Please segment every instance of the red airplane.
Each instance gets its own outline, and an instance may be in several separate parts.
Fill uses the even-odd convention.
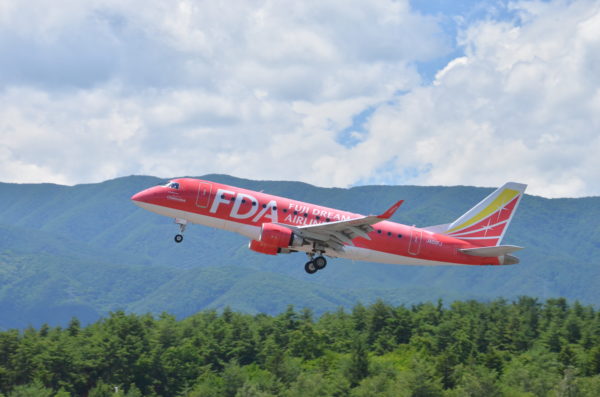
[[[519,263],[519,259],[509,254],[523,247],[500,244],[527,185],[510,182],[499,188],[470,210],[453,222],[446,224],[420,228],[387,221],[404,202],[400,200],[380,215],[361,215],[208,181],[186,178],[170,180],[166,185],[149,188],[132,196],[133,202],[144,209],[173,218],[181,231],[175,237],[175,242],[182,243],[184,230],[189,223],[205,225],[239,233],[250,239],[249,248],[260,253],[272,255],[303,251],[311,258],[305,265],[306,272],[312,274],[324,268],[327,263],[325,256],[394,264],[417,265],[509,265]]]

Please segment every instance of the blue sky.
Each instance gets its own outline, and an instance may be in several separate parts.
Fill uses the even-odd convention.
[[[367,183],[497,186],[510,179],[529,184],[529,192],[550,197],[598,195],[600,135],[600,4],[597,0],[513,1],[354,1],[326,0],[317,2],[233,1],[225,3],[189,0],[98,0],[91,2],[33,0],[26,8],[17,0],[7,0],[0,5],[0,182],[51,182],[69,184],[93,182],[130,174],[151,174],[159,176],[196,175],[217,172],[251,178],[299,180],[324,186],[348,186]]]
[[[418,63],[419,72],[426,82],[433,82],[435,74],[454,58],[464,55],[464,48],[457,41],[459,33],[470,25],[486,20],[507,21],[518,24],[519,20],[518,15],[509,8],[509,1],[499,0],[463,0],[459,1],[445,0],[414,0],[409,3],[413,9],[421,13],[439,18],[439,24],[444,33],[451,43],[451,48],[446,54],[442,54],[437,58],[427,62]]]

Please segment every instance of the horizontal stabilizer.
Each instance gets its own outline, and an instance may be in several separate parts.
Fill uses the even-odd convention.
[[[433,233],[437,233],[441,234],[446,232],[451,224],[450,223],[446,223],[448,224],[445,224],[430,226],[422,228],[424,230],[425,230],[429,231]]]
[[[508,245],[504,245],[502,246],[495,246],[476,248],[460,249],[459,251],[465,254],[473,256],[486,257],[498,257],[504,255],[523,249],[523,247]]]

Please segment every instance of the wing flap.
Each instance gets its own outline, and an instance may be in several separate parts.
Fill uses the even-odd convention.
[[[362,228],[354,226],[350,226],[346,229],[351,233],[351,238],[362,237],[368,240],[371,240],[370,236],[367,234],[373,230],[373,229],[369,227],[370,230],[364,230],[367,228]]]

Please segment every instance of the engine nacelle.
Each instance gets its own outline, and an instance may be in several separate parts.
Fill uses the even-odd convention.
[[[249,249],[256,252],[269,255],[274,255],[278,254],[279,250],[279,248],[278,247],[266,244],[260,241],[255,240],[251,240],[249,244]]]
[[[259,240],[251,240],[249,244],[249,249],[261,253],[271,255],[275,255],[279,253],[286,253],[295,252],[289,247],[301,246],[304,242],[302,238],[293,233],[293,231],[283,226],[271,223],[264,223],[262,226]]]
[[[258,241],[265,244],[279,248],[283,248],[297,246],[301,246],[303,243],[303,239],[295,234],[287,227],[271,223],[264,223],[262,226],[261,233]]]

